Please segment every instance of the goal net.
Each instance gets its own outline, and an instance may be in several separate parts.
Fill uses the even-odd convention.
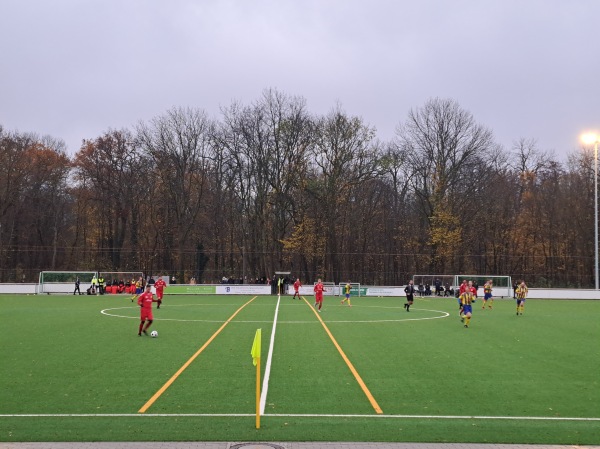
[[[478,293],[481,297],[483,294],[483,286],[487,281],[491,280],[493,285],[492,294],[495,297],[512,297],[513,293],[512,280],[510,276],[497,276],[463,275],[455,275],[455,285],[460,285],[463,280],[472,281],[478,288]]]
[[[90,284],[92,279],[97,273],[93,271],[71,271],[67,272],[59,271],[41,271],[39,277],[39,281],[37,289],[37,293],[73,293],[75,290],[75,283],[78,277],[80,281],[80,289],[83,293]]]
[[[351,297],[354,296],[361,296],[361,284],[359,283],[355,283],[349,282],[351,283],[339,283],[338,287],[337,288],[336,296],[344,296],[346,292],[346,284],[350,284],[350,293]]]
[[[415,288],[419,294],[444,296],[446,288],[453,289],[456,287],[455,280],[455,275],[433,275],[427,274],[425,275],[413,275],[413,282]]]
[[[323,295],[326,296],[335,296],[339,294],[338,292],[338,288],[335,283],[331,282],[322,282],[324,289]],[[316,282],[312,285],[316,285],[317,283]]]

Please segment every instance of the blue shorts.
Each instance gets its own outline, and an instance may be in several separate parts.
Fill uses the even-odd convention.
[[[463,308],[463,314],[472,313],[472,305],[464,305]]]
[[[350,293],[346,293],[345,295],[346,299],[349,299],[350,297]]]
[[[492,298],[492,294],[490,293],[485,293],[484,298],[486,300],[490,299]]]
[[[135,294],[139,295],[142,294],[143,290],[142,288],[136,288],[135,293]]]
[[[525,298],[517,298],[516,303],[517,301],[517,305],[521,305],[520,304],[525,302]]]

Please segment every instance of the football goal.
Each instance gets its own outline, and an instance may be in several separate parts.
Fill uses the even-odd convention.
[[[324,289],[323,295],[326,296],[337,296],[338,294],[338,288],[334,282],[322,282]],[[317,284],[315,281],[313,285]]]
[[[491,280],[493,285],[492,294],[495,297],[512,297],[513,293],[512,280],[510,276],[498,276],[464,275],[455,275],[455,286],[459,286],[463,280],[471,281],[478,286],[478,292],[481,297],[483,294],[483,285],[489,280]]]
[[[75,283],[78,277],[80,281],[80,289],[83,293],[91,283],[92,278],[97,275],[97,272],[91,271],[71,271],[67,272],[59,271],[41,271],[39,277],[39,282],[37,288],[37,293],[49,293],[73,293],[75,289]]]
[[[345,291],[346,284],[350,284],[350,295],[353,296],[361,296],[361,284],[359,283],[344,283],[340,282],[337,288],[336,295],[337,296],[345,296],[346,289]]]
[[[456,275],[433,275],[427,274],[425,275],[413,275],[413,280],[414,286],[418,293],[422,295],[432,295],[443,296],[446,287],[452,288],[459,284],[454,284]]]

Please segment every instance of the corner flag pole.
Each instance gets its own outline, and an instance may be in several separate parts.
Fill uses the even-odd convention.
[[[260,370],[261,362],[260,364],[261,348],[261,329],[257,329],[251,350],[251,354],[253,358],[253,363],[256,367],[256,429],[260,429]]]

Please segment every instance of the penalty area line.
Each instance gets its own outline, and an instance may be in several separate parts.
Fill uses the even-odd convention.
[[[318,310],[311,306],[311,305],[303,295],[302,299],[308,305],[315,315],[317,319],[321,324],[330,339],[349,369],[365,395],[377,414],[383,414],[382,410],[354,366],[345,353],[325,323],[319,315],[320,309]]]
[[[525,416],[497,416],[443,415],[391,415],[379,414],[375,415],[371,414],[367,415],[363,414],[273,414],[265,413],[262,417],[285,418],[355,418],[360,419],[364,418],[375,419],[422,419],[455,420],[475,419],[480,420],[514,420],[537,421],[569,421],[600,422],[600,417],[547,417]],[[254,417],[255,414],[216,413],[208,414],[170,414],[166,413],[154,414],[150,413],[142,414],[138,413],[130,414],[106,413],[108,414],[0,414],[0,418],[94,418],[127,417],[140,418],[163,417],[171,417],[175,418],[184,417],[233,417]]]
[[[179,376],[205,349],[219,334],[243,308],[256,299],[258,297],[255,296],[244,304],[231,315],[222,325],[204,344],[195,354],[191,356],[189,360],[156,392],[144,405],[137,413],[143,414],[170,386]]]
[[[278,314],[280,303],[280,296],[279,294],[275,310],[268,353],[262,387],[259,403],[259,414],[263,416],[266,405],[266,401],[268,390],[273,353],[275,337],[276,330],[278,318]]]

